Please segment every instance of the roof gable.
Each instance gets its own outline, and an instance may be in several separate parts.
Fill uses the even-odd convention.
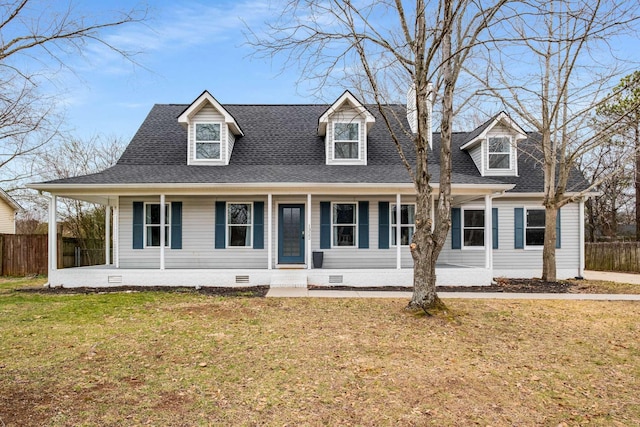
[[[244,134],[240,127],[233,116],[207,91],[205,90],[202,94],[185,109],[178,117],[178,122],[184,125],[187,125],[195,115],[199,111],[207,104],[213,106],[218,112],[224,116],[225,123],[229,126],[229,128],[233,133],[235,135],[243,136]]]
[[[318,120],[318,135],[322,136],[326,135],[326,128],[330,118],[333,114],[340,110],[345,103],[349,105],[353,109],[361,116],[363,116],[368,130],[372,127],[375,122],[375,118],[363,104],[352,94],[347,90],[322,114]]]
[[[12,197],[7,194],[4,190],[0,189],[0,198],[16,211],[18,211],[22,210],[22,208]]]
[[[490,132],[494,127],[500,123],[512,129],[515,135],[515,141],[527,139],[527,133],[514,121],[510,117],[506,112],[502,111],[491,118],[468,134],[460,148],[462,150],[466,150],[474,146],[486,138],[488,132]]]

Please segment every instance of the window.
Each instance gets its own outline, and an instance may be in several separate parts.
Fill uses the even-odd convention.
[[[227,208],[228,247],[251,247],[252,243],[251,239],[252,215],[252,203],[229,203]]]
[[[401,245],[409,245],[411,241],[414,232],[415,216],[415,205],[411,204],[402,204],[400,212],[400,238]],[[391,242],[392,246],[396,246],[397,227],[396,204],[391,204]]]
[[[501,137],[488,137],[488,169],[510,169],[511,142],[510,137],[506,136]]]
[[[165,246],[169,246],[170,228],[170,204],[165,204],[165,223],[164,227],[161,227],[161,219],[160,204],[147,203],[145,206],[145,241],[147,247],[160,247],[161,232],[161,228],[164,228],[165,236]]]
[[[359,159],[359,123],[342,123],[338,122],[334,124],[334,159]]]
[[[357,208],[355,203],[335,203],[333,206],[332,219],[333,241],[333,246],[339,247],[344,246],[352,247],[356,245],[356,228]]]
[[[195,149],[196,159],[201,160],[219,160],[221,157],[221,123],[195,123]]]
[[[544,246],[545,224],[545,209],[526,209],[526,221],[525,242],[526,246]]]
[[[463,209],[463,247],[484,247],[485,227],[485,213],[483,209]]]

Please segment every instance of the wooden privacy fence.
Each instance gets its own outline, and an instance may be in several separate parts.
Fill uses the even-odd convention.
[[[640,242],[609,242],[605,243],[585,243],[585,267],[589,270],[626,272],[640,272]]]
[[[24,276],[33,274],[46,275],[48,271],[48,235],[22,235],[0,234],[0,275],[9,276]],[[77,239],[71,238],[62,238],[58,234],[57,264],[58,268],[105,264],[105,255],[102,241],[89,241],[85,242],[86,249],[81,250]]]

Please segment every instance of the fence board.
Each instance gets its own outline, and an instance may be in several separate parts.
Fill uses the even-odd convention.
[[[585,267],[590,270],[607,271],[630,272],[640,273],[640,242],[606,242],[602,243],[585,243]]]

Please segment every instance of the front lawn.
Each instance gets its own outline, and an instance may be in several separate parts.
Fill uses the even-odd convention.
[[[0,294],[0,426],[215,425],[494,425],[640,425],[640,304],[632,302],[447,300],[449,315],[429,318],[403,312],[406,301],[389,299],[298,299],[224,298],[192,293],[158,292],[64,295],[5,292]]]

